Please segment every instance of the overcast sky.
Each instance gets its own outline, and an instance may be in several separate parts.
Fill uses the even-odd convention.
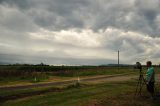
[[[117,51],[120,50],[120,63],[132,64],[138,61],[145,63],[145,61],[150,60],[155,64],[160,64],[160,0],[0,0],[0,63],[32,63],[36,64],[42,62],[49,64],[57,64],[80,65],[95,65],[113,63],[117,63]]]

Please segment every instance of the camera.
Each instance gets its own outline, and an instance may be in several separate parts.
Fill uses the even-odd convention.
[[[142,67],[142,66],[140,62],[136,62],[135,67],[136,69],[140,69],[141,71]]]

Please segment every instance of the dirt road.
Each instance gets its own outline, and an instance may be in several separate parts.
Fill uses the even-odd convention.
[[[97,76],[93,77],[84,78],[78,79],[77,77],[77,80],[70,80],[59,82],[53,82],[43,83],[28,85],[12,86],[6,86],[0,87],[0,90],[11,90],[26,89],[30,88],[43,87],[54,86],[58,86],[66,84],[70,84],[75,83],[78,81],[79,81],[83,83],[87,82],[90,83],[104,82],[109,81],[107,82],[116,81],[125,81],[129,80],[133,78],[135,78],[138,76],[132,75],[121,74],[119,75],[105,76],[101,76],[95,77]]]

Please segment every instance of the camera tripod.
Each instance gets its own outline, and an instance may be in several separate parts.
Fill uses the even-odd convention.
[[[146,86],[146,81],[145,80],[142,72],[142,68],[141,67],[140,72],[138,82],[136,88],[135,96],[136,95],[141,95],[143,85],[145,84]]]

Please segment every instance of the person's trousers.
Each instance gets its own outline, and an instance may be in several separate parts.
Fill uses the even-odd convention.
[[[147,88],[148,92],[153,93],[154,93],[154,82],[150,82],[147,84]]]

